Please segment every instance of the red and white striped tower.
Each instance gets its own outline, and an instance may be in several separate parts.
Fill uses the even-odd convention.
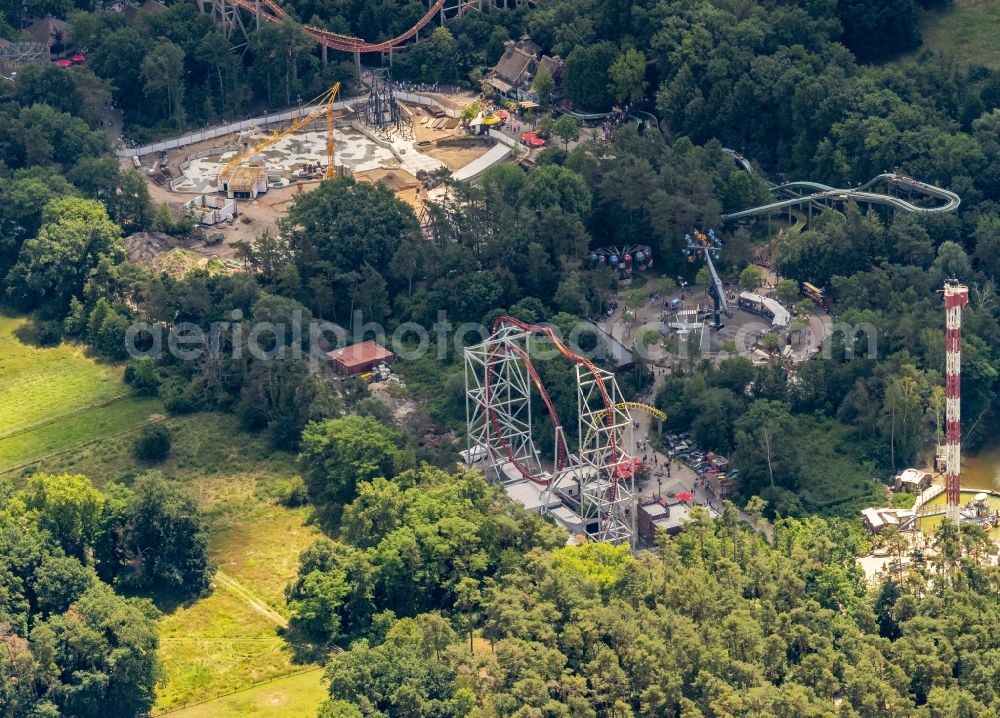
[[[944,299],[946,311],[946,483],[947,517],[957,524],[960,519],[960,456],[961,449],[960,424],[961,324],[962,308],[968,304],[968,288],[953,279],[946,281],[944,288]]]

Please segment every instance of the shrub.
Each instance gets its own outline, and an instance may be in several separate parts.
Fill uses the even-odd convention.
[[[51,320],[39,321],[37,325],[36,336],[37,343],[43,347],[49,347],[58,345],[62,339],[62,322]]]
[[[172,440],[169,430],[161,423],[153,423],[142,428],[134,446],[134,452],[138,459],[149,462],[159,462],[166,458],[170,451]]]
[[[301,476],[296,475],[292,477],[284,488],[281,503],[288,507],[293,508],[305,505],[308,501],[308,490],[304,480]]]
[[[124,372],[124,381],[135,390],[138,394],[152,396],[157,394],[162,380],[154,361],[150,359],[139,359],[128,362]]]
[[[199,402],[189,383],[181,378],[169,378],[160,388],[160,395],[164,402],[165,408],[172,414],[186,414],[199,410]]]

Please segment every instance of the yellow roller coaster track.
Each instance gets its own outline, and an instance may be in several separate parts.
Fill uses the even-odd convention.
[[[653,406],[647,404],[636,402],[622,402],[615,405],[615,409],[630,408],[642,411],[662,421],[666,419],[666,414]]]

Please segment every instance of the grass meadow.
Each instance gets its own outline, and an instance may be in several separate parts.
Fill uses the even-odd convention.
[[[1000,3],[995,0],[954,0],[953,4],[941,10],[926,12],[921,25],[923,40],[922,49],[932,50],[966,64],[977,64],[1000,70]]]
[[[40,348],[22,341],[20,335],[29,322],[26,318],[0,315],[0,454],[0,470],[107,435],[124,432],[137,427],[164,409],[159,399],[130,396],[128,387],[122,382],[122,366],[100,362],[88,356],[81,345],[64,343],[54,347]]]
[[[234,416],[210,412],[164,419],[174,438],[170,456],[155,468],[138,464],[132,455],[130,436],[112,436],[49,459],[31,468],[56,473],[82,473],[99,484],[113,481],[129,483],[145,471],[155,470],[167,478],[184,483],[193,491],[210,524],[210,552],[219,570],[211,594],[189,604],[167,608],[160,622],[160,657],[165,671],[154,714],[191,718],[195,716],[306,717],[314,715],[325,695],[320,685],[320,671],[297,675],[317,666],[304,658],[282,628],[288,616],[283,589],[296,572],[299,554],[321,534],[309,521],[309,508],[287,508],[279,502],[296,470],[293,454],[272,451],[264,438],[240,432]]]
[[[170,718],[244,718],[248,716],[263,718],[302,718],[315,715],[316,707],[326,698],[326,690],[322,683],[322,670],[314,669],[304,673],[296,674],[274,680],[265,684],[170,713]]]
[[[165,607],[160,623],[160,657],[165,673],[153,715],[169,714],[181,718],[235,716],[297,718],[314,715],[325,696],[320,671],[286,635],[288,613],[284,598],[284,586],[296,573],[299,553],[321,534],[310,522],[308,508],[288,508],[279,503],[296,471],[293,454],[272,451],[264,438],[242,433],[232,415],[208,413],[162,419],[174,438],[171,453],[165,461],[152,467],[136,460],[133,454],[134,430],[164,409],[158,399],[129,396],[119,366],[98,362],[73,343],[43,349],[20,341],[27,319],[0,316],[0,477],[18,483],[36,471],[84,474],[99,486],[112,482],[130,483],[149,470],[189,486],[206,515],[210,530],[210,552],[219,569],[211,594],[185,605]]]

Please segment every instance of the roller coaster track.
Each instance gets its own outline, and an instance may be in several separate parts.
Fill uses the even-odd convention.
[[[899,173],[882,173],[865,183],[853,188],[841,189],[810,181],[797,181],[771,186],[772,192],[793,196],[786,199],[722,216],[724,222],[759,215],[767,215],[785,208],[824,201],[845,201],[849,199],[864,203],[885,205],[906,212],[939,213],[953,212],[960,206],[961,198],[952,191],[913,179]],[[890,186],[897,187],[944,201],[935,207],[922,207],[895,196],[878,192],[866,191],[878,182],[884,182]],[[753,175],[749,160],[733,150],[723,149],[743,169]]]
[[[486,379],[485,384],[489,409],[489,419],[499,440],[500,447],[506,457],[524,477],[539,485],[548,486],[551,481],[533,473],[517,459],[503,433],[501,425],[489,393],[492,389],[493,366],[504,353],[512,352],[519,356],[541,396],[556,430],[560,443],[557,449],[556,475],[568,465],[569,458],[558,417],[545,389],[526,351],[497,334],[502,329],[512,327],[524,332],[545,336],[563,356],[587,369],[593,377],[604,406],[603,413],[608,426],[613,425],[615,406],[600,371],[592,362],[569,349],[555,334],[551,328],[526,323],[508,316],[501,316],[494,321],[493,329],[497,349],[491,350],[486,365]],[[611,471],[609,498],[612,503],[617,499],[619,485],[619,471]],[[609,435],[610,458],[614,464],[622,454],[612,431]],[[612,518],[611,513],[602,522],[605,531]]]
[[[444,5],[445,0],[435,0],[426,13],[415,25],[397,37],[379,43],[370,43],[361,38],[334,33],[314,26],[303,25],[303,30],[320,44],[331,49],[343,52],[356,53],[381,52],[389,50],[400,45],[415,35],[421,29],[428,24]],[[231,0],[236,6],[267,22],[278,24],[290,16],[272,0],[235,0]]]
[[[546,408],[555,428],[561,426],[556,410],[527,352],[510,342],[497,343],[497,352],[491,352],[491,359],[505,353],[515,353],[524,365]],[[495,409],[490,407],[489,418],[502,449],[507,458],[523,476],[534,483],[544,486],[549,485],[550,481],[534,474],[525,464],[516,458],[508,440],[505,436]],[[568,450],[563,433],[557,431],[558,443],[556,450],[556,473],[562,471],[568,463]],[[494,360],[487,363],[487,373],[486,392],[490,393]]]
[[[494,334],[503,327],[515,327],[523,331],[546,336],[561,354],[572,361],[585,367],[595,378],[605,409],[606,420],[610,425],[614,421],[613,413],[615,406],[612,401],[599,371],[591,361],[571,351],[555,334],[551,328],[529,324],[508,316],[501,316],[495,320],[493,327]],[[539,392],[556,429],[561,428],[561,423],[548,395],[528,355],[524,350],[510,342],[500,338],[496,340],[497,350],[490,355],[498,357],[505,352],[513,352],[520,357]],[[487,402],[491,405],[489,419],[495,430],[507,459],[527,478],[536,484],[547,485],[549,481],[535,475],[515,457],[508,442],[504,438],[496,411],[492,407],[492,402]],[[556,471],[560,471],[566,467],[568,460],[568,454],[565,439],[561,439],[557,452]],[[490,390],[494,361],[488,361],[486,367],[487,379],[485,383],[487,394]],[[613,459],[617,459],[619,453],[612,434],[610,447]],[[615,479],[612,489],[612,499],[617,485]]]
[[[666,419],[667,417],[666,413],[650,405],[638,402],[619,402],[616,406],[616,408],[633,408],[644,412],[662,421]]]

